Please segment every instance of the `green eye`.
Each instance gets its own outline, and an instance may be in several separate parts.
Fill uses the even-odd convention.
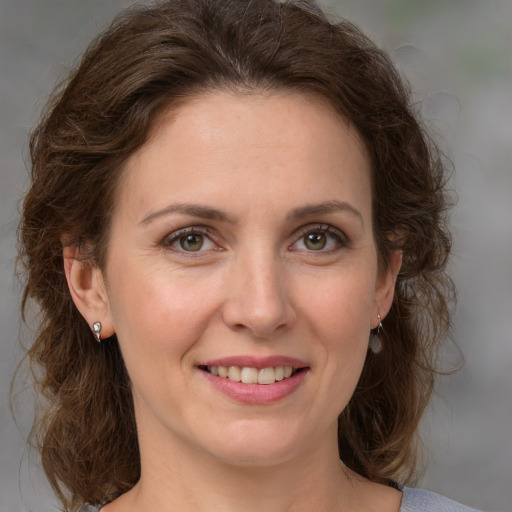
[[[204,243],[204,239],[203,235],[199,234],[189,234],[179,238],[179,244],[181,248],[185,251],[192,252],[198,251],[202,248]]]
[[[309,233],[303,237],[305,246],[310,250],[320,250],[324,249],[327,243],[327,238],[325,233],[317,232],[312,232],[314,233]]]
[[[209,234],[208,228],[191,226],[186,228],[181,229],[167,235],[162,241],[163,246],[177,253],[185,254],[188,253],[202,253],[218,249],[216,245]]]
[[[331,253],[344,248],[348,247],[348,239],[344,232],[337,228],[326,224],[320,224],[316,225],[308,225],[303,227],[299,232],[297,241],[288,248],[293,251],[304,251],[312,253]]]

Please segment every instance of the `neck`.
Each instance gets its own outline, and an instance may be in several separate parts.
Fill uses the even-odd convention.
[[[162,442],[155,448],[141,444],[141,479],[135,487],[123,497],[125,506],[119,510],[145,510],[201,512],[227,512],[243,510],[249,512],[290,512],[315,511],[320,512],[354,510],[355,494],[354,476],[339,460],[337,455],[336,432],[330,432],[320,446],[311,446],[294,457],[267,465],[246,464],[236,465],[215,458],[183,443],[176,443],[166,448]]]

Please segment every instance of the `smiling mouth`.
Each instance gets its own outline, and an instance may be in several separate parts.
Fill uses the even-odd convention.
[[[199,366],[200,369],[220,378],[225,378],[234,382],[240,382],[246,384],[255,384],[268,385],[288,379],[297,373],[307,368],[295,368],[291,366],[280,366],[263,368],[232,366]]]

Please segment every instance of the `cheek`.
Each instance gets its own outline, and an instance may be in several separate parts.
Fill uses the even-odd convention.
[[[304,290],[303,315],[308,318],[314,332],[314,339],[318,340],[322,350],[322,359],[320,367],[324,368],[326,386],[331,386],[342,402],[347,401],[357,383],[366,357],[370,332],[374,295],[374,289],[371,272],[358,272],[354,271],[335,274],[317,283],[313,290]]]
[[[140,357],[142,351],[145,358],[154,357],[164,361],[164,354],[172,355],[175,359],[184,356],[191,345],[196,341],[216,310],[215,291],[219,289],[213,278],[198,278],[191,280],[182,276],[178,272],[163,268],[159,265],[152,266],[147,264],[142,265],[142,258],[127,261],[115,268],[124,270],[113,271],[110,276],[109,283],[112,314],[117,335],[127,363],[130,358]],[[132,277],[126,279],[127,274]]]
[[[179,397],[187,395],[190,384],[190,372],[186,370],[190,365],[191,355],[216,310],[214,302],[213,292],[216,288],[210,284],[204,287],[187,282],[172,272],[147,271],[143,273],[138,269],[131,269],[127,265],[122,273],[133,276],[130,280],[123,279],[122,274],[116,275],[118,287],[112,286],[112,308],[116,331],[124,361],[131,381],[136,410],[141,414],[149,408],[165,422],[167,407],[180,411],[183,404]]]
[[[331,335],[346,338],[359,333],[365,337],[369,334],[374,300],[374,287],[373,273],[370,269],[366,271],[352,266],[340,271],[325,275],[309,283],[310,286],[301,286],[300,295],[302,299],[300,306],[306,313],[317,328],[331,333]]]

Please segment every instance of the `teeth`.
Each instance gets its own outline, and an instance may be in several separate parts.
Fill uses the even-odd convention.
[[[237,381],[239,382],[241,378],[241,371],[239,367],[235,366],[231,366],[228,370],[228,376],[229,380],[233,381]]]
[[[247,367],[243,367],[241,371],[241,382],[248,384],[253,383],[258,383],[258,370],[255,368]]]
[[[213,375],[228,379],[235,382],[242,382],[246,384],[261,384],[266,385],[274,383],[290,377],[293,373],[293,367],[289,366],[284,366],[270,367],[259,369],[251,367],[246,367],[232,366],[228,367],[224,366],[210,366],[206,369]]]
[[[274,368],[270,367],[271,368],[264,368],[259,370],[258,377],[258,383],[261,384],[272,384],[276,381],[275,376],[275,372]]]

